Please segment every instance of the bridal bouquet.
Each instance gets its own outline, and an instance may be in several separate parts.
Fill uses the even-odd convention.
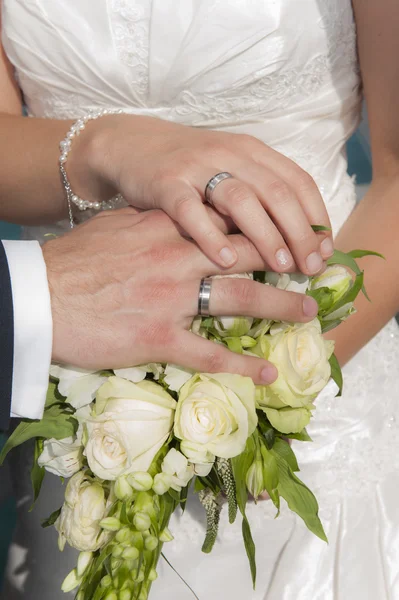
[[[153,363],[133,368],[99,372],[85,372],[59,366],[53,366],[43,421],[23,421],[7,441],[0,458],[1,463],[12,448],[30,439],[36,439],[32,477],[35,501],[38,496],[46,470],[67,480],[64,505],[54,512],[42,526],[54,525],[58,532],[60,551],[68,543],[80,552],[75,568],[62,583],[64,593],[77,589],[76,600],[144,600],[148,598],[164,543],[174,539],[168,525],[172,513],[190,501],[189,487],[197,494],[206,514],[207,528],[202,550],[210,553],[217,537],[220,512],[226,504],[231,524],[239,517],[254,584],[256,576],[255,548],[246,514],[246,503],[267,492],[278,514],[282,498],[316,536],[326,540],[315,497],[297,476],[299,468],[289,440],[311,441],[306,429],[315,408],[314,399],[332,377],[342,390],[342,374],[334,354],[334,343],[321,337],[323,333],[336,326],[354,312],[353,302],[363,286],[363,275],[354,259],[373,252],[356,251],[346,254],[336,251],[324,273],[310,279],[302,275],[266,273],[244,274],[236,277],[253,277],[264,284],[312,295],[319,304],[318,317],[306,324],[285,323],[244,317],[196,318],[191,326],[197,334],[226,345],[233,351],[263,357],[277,365],[279,378],[270,386],[256,386],[250,378],[232,374],[193,373],[176,365]],[[346,267],[354,271],[353,279]]]

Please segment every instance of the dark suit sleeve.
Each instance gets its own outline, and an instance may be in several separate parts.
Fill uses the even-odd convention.
[[[11,405],[14,344],[13,304],[11,282],[8,264],[6,254],[2,243],[0,241],[0,429],[7,430],[9,422]]]

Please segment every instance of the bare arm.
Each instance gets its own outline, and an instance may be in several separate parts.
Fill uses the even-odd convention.
[[[367,194],[338,235],[336,245],[339,249],[348,250],[357,248],[375,250],[384,254],[386,261],[374,258],[363,259],[361,263],[365,271],[365,281],[372,303],[367,302],[365,298],[359,297],[356,304],[358,313],[328,336],[336,340],[336,351],[342,365],[348,360],[383,327],[399,308],[399,234],[399,113],[398,109],[399,93],[399,6],[396,0],[353,0],[357,25],[360,63],[369,115],[373,163],[373,181]]]

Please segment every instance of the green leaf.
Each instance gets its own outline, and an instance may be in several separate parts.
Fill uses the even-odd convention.
[[[307,290],[306,295],[307,295],[315,299],[318,304],[319,308],[319,314],[324,314],[332,307],[334,295],[332,290],[327,287],[323,287],[313,290]]]
[[[325,226],[319,225],[313,225],[311,226],[314,232],[327,231],[331,231],[331,228]]]
[[[278,488],[281,496],[285,499],[290,509],[301,517],[310,531],[327,543],[327,539],[323,527],[318,515],[318,504],[314,495],[307,487],[292,471],[288,463],[274,450],[271,451],[275,454],[279,471],[279,484]]]
[[[253,587],[255,590],[256,582],[256,550],[254,542],[252,536],[249,522],[245,514],[243,516],[242,531],[245,549],[247,554],[250,566]]]
[[[279,454],[281,458],[287,462],[290,468],[293,472],[297,472],[300,470],[297,461],[295,454],[292,449],[288,442],[280,438],[279,437],[276,441],[273,449]]]
[[[227,337],[222,340],[226,343],[230,351],[240,354],[242,354],[243,350],[241,342],[239,337]]]
[[[191,485],[191,480],[186,487],[182,488],[182,489],[180,493],[180,505],[183,513],[185,510],[187,501],[188,493],[189,489]]]
[[[61,513],[61,508],[59,508],[59,509],[53,512],[48,519],[43,520],[41,523],[42,528],[46,528],[50,526],[54,525],[54,524],[60,515]]]
[[[307,441],[311,442],[313,441],[311,437],[309,435],[305,427],[301,432],[294,434],[287,434],[289,435],[284,434],[284,437],[295,440],[300,441]]]
[[[53,377],[49,384],[47,391],[45,405],[45,409],[49,408],[52,405],[56,403],[61,403],[65,402],[65,397],[62,396],[58,390],[58,380],[54,381]]]
[[[33,510],[35,504],[39,496],[42,484],[46,473],[45,468],[38,465],[38,459],[41,454],[43,450],[44,445],[44,441],[41,439],[37,439],[35,443],[34,457],[31,472],[31,480],[33,491],[33,502],[29,510],[29,512]]]
[[[270,424],[266,419],[264,413],[259,411],[258,414],[259,419],[258,424],[261,434],[269,450],[273,447],[276,437],[276,431]]]
[[[364,273],[360,272],[356,277],[353,284],[349,289],[339,301],[333,305],[332,310],[334,312],[343,306],[350,303],[354,302],[359,293],[363,286],[364,277]]]
[[[332,354],[329,360],[329,361],[331,368],[331,376],[332,378],[339,388],[339,390],[337,396],[341,396],[342,395],[343,385],[343,377],[340,365],[339,364],[337,357],[333,354]]]
[[[319,319],[321,323],[322,332],[323,334],[337,327],[338,326],[342,323],[342,319],[338,319],[331,321],[324,321],[323,319]]]
[[[248,498],[248,494],[246,486],[246,478],[247,472],[254,459],[255,451],[255,443],[252,437],[247,440],[246,447],[242,454],[236,457],[231,459],[234,477],[236,483],[237,503],[243,518],[242,531],[244,543],[250,566],[253,585],[255,589],[256,577],[256,569],[255,546],[252,537],[249,523],[247,519],[245,511]]]
[[[365,250],[361,250],[357,249],[359,250],[354,250],[347,253],[350,256],[355,259],[357,258],[361,258],[367,256],[374,256],[379,257],[385,260],[385,256],[377,252]]]
[[[65,407],[58,404],[54,404],[46,409],[42,421],[23,420],[7,440],[0,455],[0,465],[3,464],[4,460],[9,452],[14,448],[20,445],[30,439],[40,437],[50,439],[48,438],[63,439],[75,435],[78,428],[78,421],[65,411]]]
[[[280,507],[280,501],[278,489],[279,478],[276,460],[270,450],[268,450],[264,442],[260,439],[260,448],[262,457],[263,471],[263,477],[265,488],[277,510],[279,511]]]

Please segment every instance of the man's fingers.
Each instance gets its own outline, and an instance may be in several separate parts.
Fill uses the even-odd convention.
[[[277,377],[277,370],[272,364],[265,360],[259,358],[237,354],[230,351],[222,345],[205,339],[188,331],[184,331],[177,337],[175,350],[169,347],[168,352],[169,361],[192,370],[205,373],[230,373],[251,377],[256,384],[271,384]]]
[[[213,279],[210,300],[210,314],[215,315],[233,316],[237,315],[294,322],[308,322],[316,316],[318,311],[318,304],[314,299],[303,294],[281,290],[271,286],[243,278]]]

